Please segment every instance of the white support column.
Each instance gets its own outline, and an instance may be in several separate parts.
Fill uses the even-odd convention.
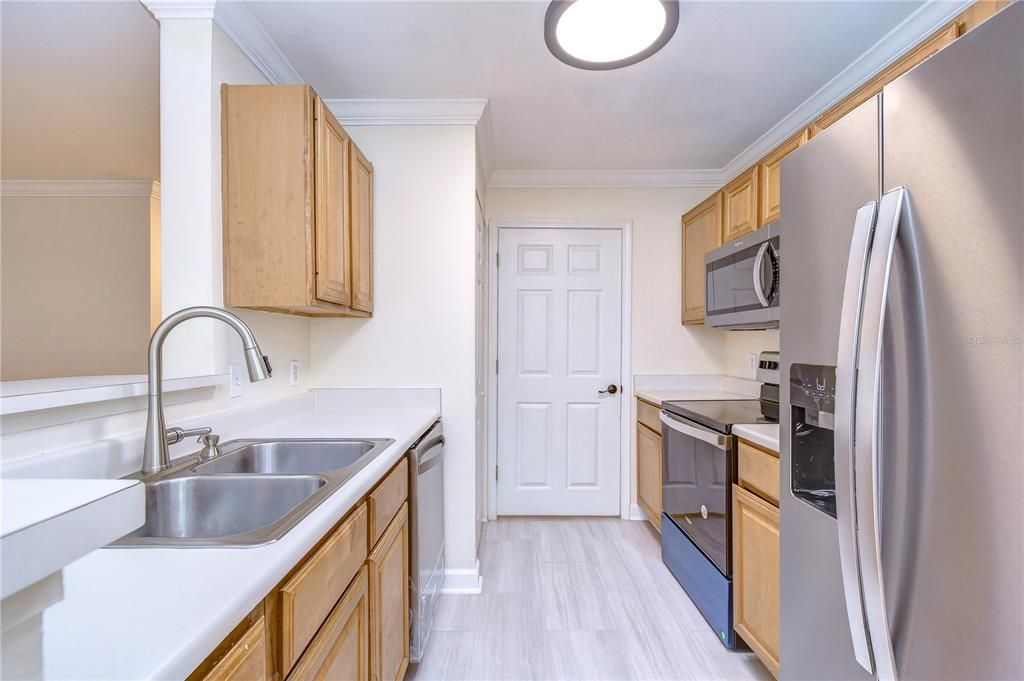
[[[215,0],[142,0],[160,24],[160,142],[162,315],[167,315],[184,307],[195,305],[222,305],[221,266],[213,260],[219,254],[220,220],[213,212],[215,187],[219,187],[219,153],[215,157],[213,130],[213,23]],[[165,347],[164,372],[168,378],[217,373],[224,338],[212,320],[191,320],[169,336]]]

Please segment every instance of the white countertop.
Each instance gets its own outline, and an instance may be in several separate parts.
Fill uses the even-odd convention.
[[[317,409],[251,431],[249,437],[345,437],[392,438],[396,441],[279,540],[263,547],[175,549],[130,548],[98,550],[67,566],[64,571],[65,599],[44,614],[44,673],[46,679],[100,679],[185,678],[344,514],[351,508],[440,416],[435,409]]]
[[[5,479],[0,482],[2,509],[0,516],[0,553],[2,557],[2,597],[6,597],[60,570],[68,564],[141,526],[145,520],[144,491],[140,482],[128,480],[53,479]]]
[[[776,452],[780,452],[780,429],[779,424],[746,424],[734,425],[732,429],[733,434],[743,438],[755,444],[763,446]]]
[[[757,399],[751,395],[725,390],[705,389],[701,390],[673,389],[645,389],[641,388],[635,390],[635,396],[658,406],[667,401],[726,400],[749,399]]]
[[[713,374],[694,374],[660,375],[641,374],[633,377],[633,391],[635,396],[658,406],[664,401],[758,399],[761,383],[749,379]]]

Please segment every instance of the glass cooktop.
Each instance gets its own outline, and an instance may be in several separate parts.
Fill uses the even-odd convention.
[[[733,425],[742,424],[777,423],[776,419],[765,417],[762,401],[757,399],[744,400],[682,401],[667,401],[662,403],[662,408],[671,413],[694,422],[721,433],[729,434]]]

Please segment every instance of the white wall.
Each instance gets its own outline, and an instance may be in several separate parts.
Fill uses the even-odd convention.
[[[0,381],[77,376],[145,373],[146,347],[150,331],[150,195],[135,196],[4,196],[2,203],[2,284],[2,363]]]
[[[446,561],[448,569],[474,569],[476,558],[476,466],[474,436],[474,220],[475,148],[473,126],[350,127],[349,133],[374,165],[374,316],[370,319],[316,319],[312,321],[313,387],[440,387],[447,443],[445,469],[446,501]]]
[[[226,410],[306,391],[310,384],[310,321],[305,318],[254,311],[232,309],[251,327],[263,350],[271,359],[275,372],[271,379],[253,384],[243,381],[243,396],[233,399],[228,398],[226,385],[190,394],[184,403],[181,396],[172,396],[165,410],[168,426],[184,418]],[[0,417],[0,458],[7,461],[144,429],[146,416],[144,400],[121,401],[42,413]],[[217,93],[209,117],[215,141],[212,173],[214,206],[208,229],[200,240],[183,244],[184,250],[204,248],[209,251],[210,270],[202,275],[217,283],[215,304],[222,303],[222,283],[220,190],[219,83],[251,83],[266,82],[248,59],[227,36],[209,22],[212,30],[212,52],[207,53],[212,72],[212,86]],[[216,365],[243,364],[240,342],[234,332],[225,328],[217,331],[224,354],[216,359]],[[298,386],[289,386],[288,362],[293,359],[300,360],[301,380]],[[189,145],[190,138],[177,139],[164,135],[162,145]],[[165,288],[175,283],[165,268],[161,284]],[[194,351],[209,354],[216,349],[205,346]],[[161,190],[165,195],[168,187],[165,179]],[[171,334],[179,333],[190,321]],[[167,237],[174,239],[173,231]]]

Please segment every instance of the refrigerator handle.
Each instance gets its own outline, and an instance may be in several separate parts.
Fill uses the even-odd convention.
[[[853,435],[855,383],[858,347],[866,272],[875,222],[877,204],[873,201],[857,210],[846,274],[841,315],[836,374],[834,448],[838,535],[844,593],[850,632],[856,660],[868,673],[874,672],[863,602],[862,584],[856,537],[856,507],[854,465],[854,439]]]
[[[909,220],[909,194],[905,188],[898,187],[884,194],[881,198],[865,288],[855,400],[855,449],[857,536],[865,609],[877,678],[881,681],[896,680],[897,673],[885,600],[884,578],[880,552],[880,500],[882,447],[879,417],[882,409],[881,378],[884,326],[893,260],[901,223]]]

